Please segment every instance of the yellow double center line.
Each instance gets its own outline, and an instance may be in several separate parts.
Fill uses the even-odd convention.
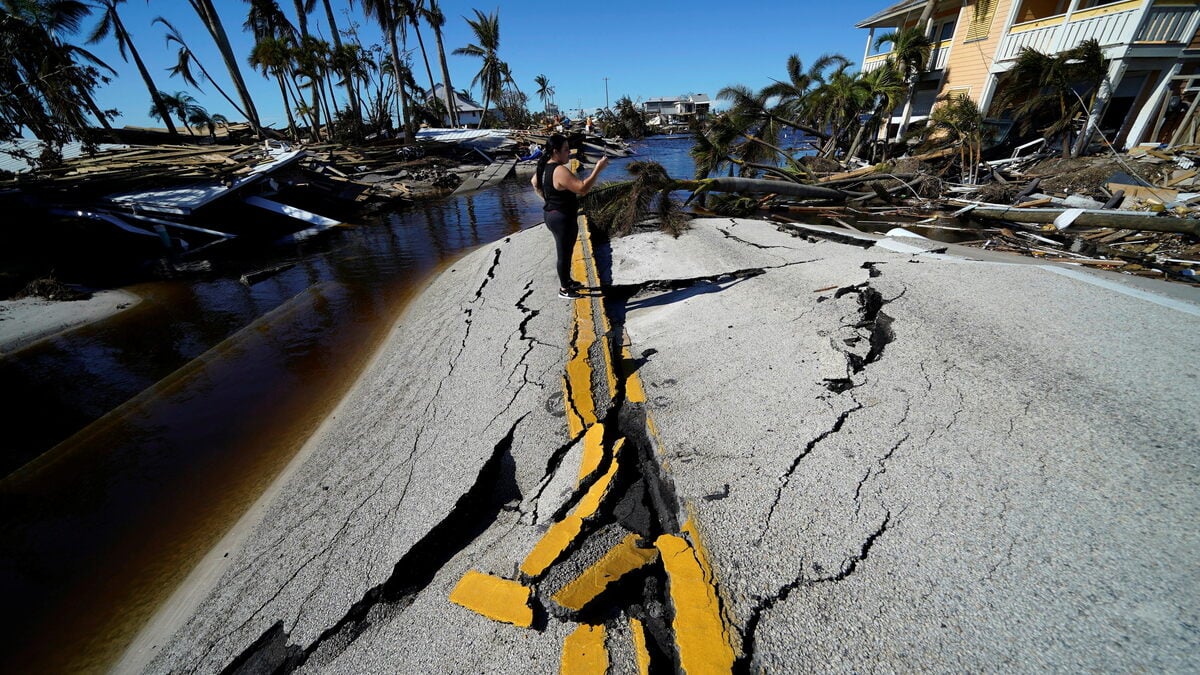
[[[529,628],[533,622],[531,585],[570,550],[585,529],[584,524],[598,515],[609,494],[622,461],[637,462],[623,457],[625,438],[617,438],[606,446],[602,412],[596,407],[593,365],[602,369],[610,400],[617,397],[619,383],[624,382],[624,401],[629,404],[645,403],[644,389],[634,368],[627,337],[622,336],[621,364],[614,364],[609,343],[611,332],[603,297],[593,294],[573,301],[572,339],[564,376],[564,399],[570,438],[583,437],[583,451],[577,486],[590,483],[574,509],[550,527],[520,565],[521,580],[506,579],[470,570],[451,593],[451,601],[495,620]],[[693,517],[689,517],[680,532],[661,535],[651,542],[631,533],[552,597],[553,602],[569,610],[579,611],[622,576],[660,560],[667,577],[674,638],[680,668],[687,673],[730,673],[736,656],[735,638],[721,609],[712,571]],[[611,661],[606,645],[607,633],[604,625],[581,624],[564,640],[561,665],[562,673],[605,673]],[[602,286],[592,252],[587,220],[581,216],[581,235],[572,258],[572,276],[592,289]],[[650,659],[645,630],[639,619],[629,619],[639,673],[649,673]],[[658,435],[647,413],[647,425],[652,436]],[[622,368],[623,380],[617,378],[617,365]],[[592,353],[600,354],[594,363]]]

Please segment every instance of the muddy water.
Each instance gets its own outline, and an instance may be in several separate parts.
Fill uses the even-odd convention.
[[[510,180],[492,191],[420,204],[301,246],[271,252],[274,259],[256,264],[296,263],[293,267],[248,287],[229,277],[138,285],[128,289],[144,297],[141,304],[115,318],[59,337],[0,361],[0,388],[9,393],[0,413],[0,575],[4,611],[0,634],[0,672],[101,671],[110,665],[154,611],[275,478],[347,390],[411,296],[419,292],[436,269],[470,249],[541,222],[540,205],[524,181]],[[688,140],[653,142],[640,147],[640,156],[664,163],[672,175],[691,175]],[[615,162],[608,176],[623,176],[623,160]]]

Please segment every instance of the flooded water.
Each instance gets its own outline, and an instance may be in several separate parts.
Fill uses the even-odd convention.
[[[273,252],[275,260],[256,260],[257,267],[294,262],[290,268],[248,287],[231,278],[145,283],[127,289],[144,298],[138,306],[107,321],[72,332],[0,360],[0,387],[10,394],[0,412],[6,442],[0,456],[0,592],[6,607],[0,633],[0,672],[97,671],[108,667],[159,605],[269,485],[345,393],[410,298],[424,288],[431,275],[464,252],[541,222],[541,204],[524,180],[508,180],[496,188],[467,196],[418,203],[375,221],[345,228],[321,239]],[[690,140],[672,139],[639,144],[637,158],[662,162],[672,176],[691,177]],[[614,161],[605,178],[623,178],[625,159]]]

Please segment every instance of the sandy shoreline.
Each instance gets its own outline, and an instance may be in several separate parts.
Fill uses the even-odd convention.
[[[81,326],[107,318],[132,307],[142,300],[138,295],[122,290],[106,290],[97,292],[89,300],[67,301],[52,301],[34,297],[0,301],[0,356],[12,354],[43,340]]]

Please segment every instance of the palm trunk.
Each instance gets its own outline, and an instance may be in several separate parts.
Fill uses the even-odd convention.
[[[307,21],[307,16],[304,10],[304,0],[294,0],[294,5],[296,10],[298,21],[298,27],[302,37],[308,37],[309,35]]]
[[[443,80],[445,101],[450,123],[452,126],[456,127],[460,125],[457,108],[455,102],[442,39],[442,35],[440,29],[435,28],[435,34]]]
[[[353,74],[348,70],[342,73],[349,101],[349,105],[357,125],[361,126],[362,116],[357,92],[353,82]],[[342,47],[342,43],[335,17],[329,0],[322,0],[326,16],[330,29],[332,42],[336,51],[340,54]]]
[[[129,50],[140,74],[149,91],[155,107],[164,121],[171,135],[178,135],[178,132],[160,95],[159,91],[143,61],[118,16],[114,10],[113,15],[115,31],[119,42],[123,42]]]
[[[224,29],[216,10],[211,0],[189,0],[192,6],[202,19],[206,27],[215,41],[228,69],[231,78],[244,106],[244,112],[255,133],[261,136],[262,131],[260,120],[239,68],[237,59],[230,45],[227,34]]]
[[[414,28],[427,72],[428,77],[430,84],[430,95],[432,96],[435,89],[435,83],[426,50],[424,46],[423,41],[419,27],[419,22],[414,22],[413,24]]]
[[[286,115],[288,122],[290,136],[295,141],[299,141],[299,136],[289,99],[288,92],[282,73],[277,71],[275,74],[279,85]]]
[[[401,109],[401,123],[407,134],[409,122],[409,114],[407,94],[404,90],[401,72],[400,52],[393,25],[389,31],[389,43],[391,52],[393,68],[394,84],[398,96]]]

